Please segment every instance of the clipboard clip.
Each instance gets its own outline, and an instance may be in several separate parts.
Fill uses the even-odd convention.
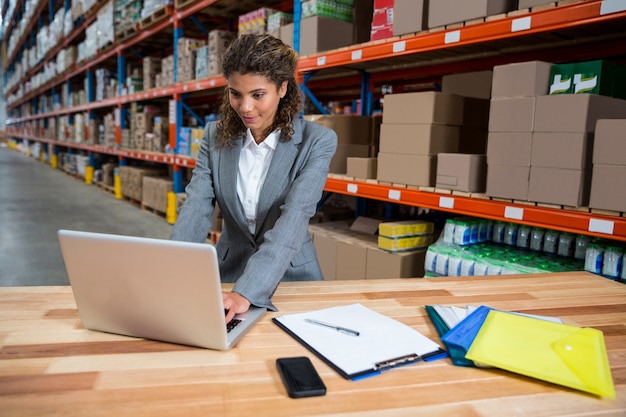
[[[376,363],[374,366],[374,370],[378,371],[391,368],[398,366],[407,364],[421,360],[421,356],[415,353],[411,354],[408,354],[404,356],[394,358]]]

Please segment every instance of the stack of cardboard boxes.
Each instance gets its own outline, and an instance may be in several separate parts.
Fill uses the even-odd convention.
[[[528,194],[531,159],[531,147],[535,116],[535,103],[538,96],[546,94],[551,67],[549,63],[534,61],[494,67],[489,123],[489,130],[487,150],[487,161],[488,167],[486,193],[493,197],[526,201]]]
[[[424,264],[426,249],[421,249],[394,253],[380,249],[375,235],[380,221],[372,219],[359,217],[353,222],[340,221],[315,224],[309,225],[309,230],[312,235],[321,269],[325,280],[335,280],[397,278],[424,277]]]
[[[118,174],[120,178],[121,192],[124,197],[127,197],[139,202],[142,201],[143,195],[143,183],[144,177],[149,176],[157,177],[161,176],[162,171],[157,168],[123,166],[119,166],[118,169]]]
[[[377,179],[382,182],[431,187],[435,185],[438,153],[457,152],[459,148],[460,130],[463,120],[463,96],[434,92],[409,93],[385,95],[378,158]]]
[[[144,57],[143,62],[143,89],[148,90],[156,87],[156,77],[159,72],[161,72],[161,66],[162,60],[158,58],[154,57]]]
[[[178,40],[177,49],[177,82],[181,83],[193,80],[195,77],[196,65],[195,67],[196,50],[205,45],[205,41],[201,39],[195,39],[182,37]]]
[[[591,168],[594,134],[597,121],[602,119],[626,118],[626,101],[618,98],[599,95],[604,92],[620,96],[622,89],[614,86],[613,80],[621,81],[619,77],[600,77],[604,65],[610,68],[612,64],[600,61],[591,64],[596,66],[595,70],[588,70],[590,63],[582,63],[583,71],[578,65],[563,67],[544,62],[534,61],[494,67],[493,95],[491,107],[487,156],[488,167],[487,194],[491,196],[565,206],[578,207],[588,205],[591,185]],[[588,78],[584,76],[585,70],[595,75]],[[582,89],[589,85],[596,85],[590,89]]]
[[[623,119],[615,120],[599,120],[596,125],[595,137],[593,149],[593,161],[591,190],[589,206],[594,209],[607,210],[618,212],[626,212],[626,167],[626,142],[623,137],[626,130],[626,114]]]
[[[161,60],[161,71],[155,75],[155,87],[164,87],[172,85],[174,82],[174,55],[169,55]]]
[[[142,205],[155,210],[161,213],[166,213],[167,205],[167,193],[173,191],[173,182],[166,178],[153,177],[149,176],[144,176],[142,186]]]

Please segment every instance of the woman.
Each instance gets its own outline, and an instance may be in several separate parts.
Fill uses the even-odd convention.
[[[278,39],[268,35],[243,35],[233,41],[223,57],[222,70],[228,82],[220,110],[220,121],[207,124],[192,179],[186,189],[187,198],[171,234],[171,239],[204,243],[211,226],[212,215],[217,202],[225,222],[217,248],[222,282],[236,282],[232,292],[223,292],[224,307],[228,310],[226,320],[230,321],[235,314],[247,311],[251,305],[277,310],[270,300],[280,281],[315,280],[323,279],[308,229],[308,222],[315,213],[326,181],[329,164],[336,148],[337,138],[334,131],[297,117],[302,107],[302,99],[295,75],[298,58],[296,52]]]

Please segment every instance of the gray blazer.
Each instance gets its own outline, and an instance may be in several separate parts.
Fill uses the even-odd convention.
[[[214,122],[207,124],[192,178],[186,189],[187,197],[169,239],[197,242],[204,242],[212,226],[212,217],[216,201],[222,213],[224,222],[222,233],[217,245],[221,277],[223,282],[236,282],[233,290],[244,296],[254,305],[277,310],[270,300],[280,281],[298,281],[323,279],[308,228],[308,222],[315,213],[317,204],[321,197],[326,180],[330,162],[336,149],[337,137],[334,131],[311,122],[298,119],[294,121],[295,132],[290,141],[279,140],[265,181],[262,187],[257,210],[257,229],[254,235],[249,232],[243,208],[237,195],[237,179],[239,156],[244,138],[239,138],[229,147],[217,149],[216,126]]]

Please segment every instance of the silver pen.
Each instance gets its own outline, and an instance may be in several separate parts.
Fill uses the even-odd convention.
[[[361,334],[358,331],[340,326],[335,325],[317,320],[313,319],[305,319],[306,322],[313,324],[330,328],[342,333],[353,336],[358,336]]]

